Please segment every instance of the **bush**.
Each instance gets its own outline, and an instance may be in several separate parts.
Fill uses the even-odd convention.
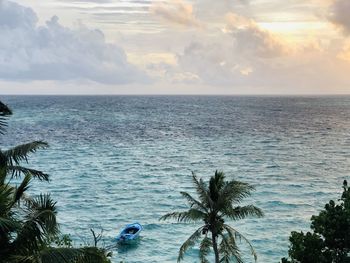
[[[283,258],[282,263],[350,263],[350,192],[346,179],[343,183],[343,193],[341,197],[337,202],[330,200],[323,210],[316,216],[312,216],[311,221],[311,228],[312,232],[302,233],[304,232],[292,232],[289,239],[290,243],[289,253],[289,259]]]

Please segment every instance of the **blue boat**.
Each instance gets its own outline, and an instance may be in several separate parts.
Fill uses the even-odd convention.
[[[143,228],[140,223],[132,223],[134,224],[129,224],[124,227],[124,228],[116,238],[116,241],[119,242],[126,242],[136,240],[139,236]]]

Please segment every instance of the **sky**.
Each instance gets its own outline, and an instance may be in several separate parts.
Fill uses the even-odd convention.
[[[239,94],[280,95],[299,94],[317,95],[328,94],[350,94],[350,0],[163,0],[0,0],[0,94]]]

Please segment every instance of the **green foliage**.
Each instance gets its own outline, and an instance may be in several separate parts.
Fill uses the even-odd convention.
[[[61,235],[56,235],[52,237],[49,238],[47,243],[46,245],[47,247],[51,246],[63,248],[72,248],[73,246],[73,242],[71,238],[70,234],[65,234]]]
[[[38,141],[23,144],[4,151],[0,149],[0,263],[60,263],[64,262],[69,263],[108,263],[110,255],[106,250],[96,247],[73,248],[70,237],[66,235],[59,237],[60,233],[58,224],[56,220],[56,203],[51,198],[49,194],[40,194],[35,197],[30,196],[26,193],[32,180],[49,181],[49,175],[44,172],[22,166],[22,163],[28,164],[28,155],[49,146],[46,142]],[[0,134],[3,134],[6,127],[6,118],[12,114],[11,110],[4,104],[0,102]],[[17,183],[12,183],[15,177]]]
[[[236,230],[225,223],[225,218],[233,220],[243,219],[249,216],[263,217],[263,213],[260,209],[252,205],[244,206],[239,205],[244,199],[250,195],[254,188],[248,184],[233,180],[231,181],[225,181],[225,177],[223,172],[216,171],[214,176],[211,177],[208,184],[201,179],[198,179],[194,173],[192,173],[192,179],[197,193],[198,199],[185,192],[180,193],[187,201],[190,208],[186,211],[168,213],[160,218],[162,220],[173,218],[179,222],[202,222],[205,224],[199,228],[184,242],[179,251],[178,262],[183,260],[186,251],[193,246],[200,240],[199,258],[202,263],[209,262],[206,258],[209,255],[211,247],[214,250],[215,262],[242,262],[239,249],[236,244],[236,238],[246,241],[250,247],[253,255],[256,261],[256,254],[252,246],[248,240]],[[207,236],[211,233],[211,238]]]
[[[290,239],[289,259],[282,259],[282,263],[294,262],[307,263],[327,263],[331,262],[338,263],[346,263],[350,262],[350,209],[350,191],[346,181],[343,182],[343,193],[340,200],[336,203],[335,201],[331,200],[317,216],[312,216],[311,221],[311,228],[313,232],[308,232],[305,234],[302,232],[292,232],[289,241]]]
[[[34,152],[39,149],[47,147],[47,143],[35,141],[30,143],[20,145],[7,150],[0,150],[0,262],[36,262],[38,259],[38,253],[42,248],[50,237],[58,234],[58,225],[56,221],[56,211],[55,202],[51,199],[50,195],[40,195],[36,197],[31,197],[26,194],[32,179],[37,179],[48,181],[48,175],[42,172],[22,166],[22,162],[27,163],[29,154]],[[0,132],[3,133],[6,123],[6,117],[12,114],[11,110],[4,104],[0,102]],[[12,184],[13,177],[17,177],[17,184]]]
[[[63,235],[58,235],[54,236],[47,240],[48,242],[43,247],[40,252],[40,257],[42,262],[56,262],[83,263],[87,262],[98,263],[109,263],[111,262],[109,258],[112,256],[112,253],[103,248],[99,248],[95,239],[95,246],[86,246],[79,248],[73,248],[73,242],[69,234],[65,234]],[[57,261],[57,257],[58,258],[63,261]]]
[[[201,263],[207,263],[209,262],[206,258],[210,252],[210,248],[212,247],[212,242],[210,238],[206,236],[202,239],[202,240],[200,244],[199,256]]]

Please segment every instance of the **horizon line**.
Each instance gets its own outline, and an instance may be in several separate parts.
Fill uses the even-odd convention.
[[[330,93],[312,94],[304,93],[306,94],[301,93],[279,94],[280,93],[262,94],[258,93],[254,94],[243,94],[245,93],[239,94],[240,93],[234,94],[206,94],[199,94],[195,93],[183,94],[165,93],[153,94],[146,93],[132,94],[126,94],[120,93],[122,94],[110,93],[99,93],[93,94],[89,93],[81,94],[75,93],[69,94],[71,93],[38,93],[10,94],[11,93],[5,94],[1,94],[0,92],[0,96],[239,96],[246,97],[250,96],[263,97],[275,96],[284,97],[282,96],[289,97],[293,96],[300,97],[312,97],[335,96],[350,96],[350,93]]]

